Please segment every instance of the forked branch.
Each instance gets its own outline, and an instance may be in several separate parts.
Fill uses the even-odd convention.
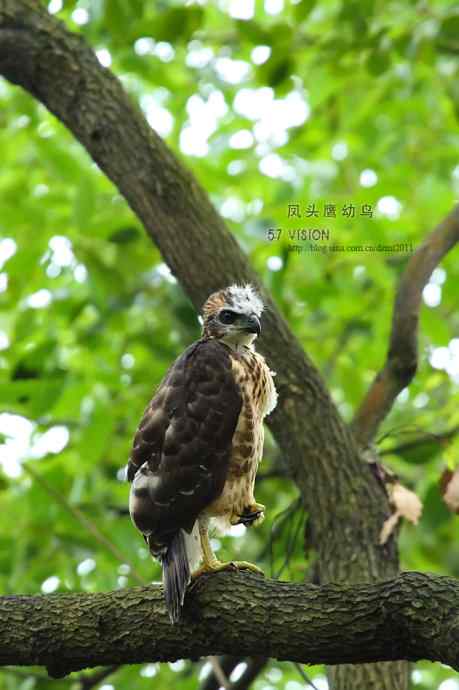
[[[423,290],[431,275],[442,259],[459,242],[459,204],[433,231],[410,258],[401,279],[395,299],[389,347],[386,361],[384,366],[375,378],[357,412],[352,425],[355,436],[360,446],[365,447],[373,440],[381,422],[385,419],[398,395],[411,381],[416,373],[418,361],[418,332],[419,314]]]

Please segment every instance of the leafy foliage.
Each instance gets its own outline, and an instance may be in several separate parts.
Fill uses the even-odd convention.
[[[230,16],[241,3],[139,2],[67,0],[58,15],[74,30],[82,33],[121,79],[150,122],[191,167],[238,238],[307,351],[324,374],[343,416],[349,421],[386,353],[394,291],[408,252],[334,250],[324,248],[411,243],[414,249],[451,207],[459,189],[459,92],[457,88],[457,4],[452,2],[313,1],[280,2],[278,13],[256,0],[251,18]],[[0,487],[0,587],[3,594],[61,590],[104,591],[160,577],[126,515],[128,489],[119,472],[127,460],[131,438],[144,407],[171,361],[200,332],[196,314],[124,201],[61,124],[25,93],[0,81],[1,214],[0,227],[0,431],[2,435]],[[437,482],[444,467],[457,465],[459,446],[455,437],[439,442],[435,437],[459,424],[459,318],[456,307],[459,264],[456,251],[432,277],[421,319],[420,372],[387,419],[378,445],[388,454],[383,458],[425,502],[421,524],[401,529],[402,567],[459,575],[457,520],[442,504]],[[269,438],[256,497],[270,508],[263,528],[218,540],[222,553],[261,561],[268,572],[301,581],[313,566],[303,558],[303,515],[296,503],[297,491],[284,474],[273,443]],[[105,682],[117,687],[196,687],[199,665],[184,663],[122,668]],[[295,688],[303,680],[294,666],[271,662],[254,687]],[[70,688],[76,680],[50,681],[13,670],[4,673],[5,688]],[[426,690],[453,676],[447,669],[423,663],[413,673],[414,686]],[[329,230],[330,239],[315,243],[316,251],[291,252],[291,245],[311,246],[288,235],[299,228]],[[80,510],[124,557],[118,558],[64,504]],[[429,432],[429,441],[398,452],[397,447]],[[326,204],[336,206],[336,218],[322,215]],[[323,668],[308,671],[319,687]],[[346,217],[341,210],[352,204],[356,217]],[[364,205],[372,206],[373,217],[360,214]],[[302,218],[288,215],[297,203]],[[273,228],[283,231],[270,241],[268,231]]]

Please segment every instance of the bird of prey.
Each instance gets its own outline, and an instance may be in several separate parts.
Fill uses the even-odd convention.
[[[128,478],[132,483],[129,504],[132,521],[144,536],[150,551],[162,564],[166,604],[172,623],[180,619],[186,589],[193,576],[230,567],[261,571],[246,561],[225,563],[218,561],[212,550],[208,534],[209,523],[214,521],[224,528],[237,524],[252,525],[262,521],[265,507],[254,500],[254,486],[256,471],[262,456],[264,439],[263,418],[275,408],[277,396],[271,372],[264,359],[254,348],[254,341],[261,329],[260,322],[263,304],[252,285],[231,285],[210,295],[203,307],[203,329],[201,338],[189,346],[170,368],[145,412],[135,436],[127,470]]]

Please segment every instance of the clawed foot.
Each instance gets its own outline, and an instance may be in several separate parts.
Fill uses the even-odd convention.
[[[243,561],[237,561],[221,562],[217,560],[207,563],[205,563],[191,575],[191,579],[194,580],[201,576],[201,575],[224,570],[239,570],[246,569],[259,574],[264,575],[263,571],[255,565],[249,562]]]
[[[263,575],[264,577],[264,571],[254,564],[244,561],[233,561],[235,562],[230,562],[230,565],[234,567],[238,570],[249,570],[252,572]]]
[[[246,507],[242,515],[233,515],[231,519],[231,524],[234,525],[238,524],[242,524],[246,526],[252,526],[261,524],[263,522],[265,515],[264,516],[265,506],[262,504],[256,503]]]

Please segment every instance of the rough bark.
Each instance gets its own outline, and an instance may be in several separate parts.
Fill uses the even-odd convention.
[[[51,675],[58,677],[87,666],[166,661],[232,652],[241,655],[256,655],[306,663],[346,664],[398,659],[428,659],[440,661],[459,669],[459,583],[452,578],[416,573],[405,573],[391,580],[375,584],[314,586],[266,580],[254,574],[224,572],[200,578],[187,595],[183,621],[178,625],[171,625],[164,605],[162,587],[156,585],[96,594],[62,594],[43,596],[13,596],[0,598],[0,664],[45,665]]]
[[[250,280],[259,286],[259,280],[236,242],[192,176],[167,148],[128,99],[117,79],[99,64],[94,54],[80,37],[67,31],[64,25],[31,0],[0,0],[0,70],[9,80],[22,86],[48,107],[75,135],[110,179],[114,181],[142,222],[176,276],[198,308],[210,292],[232,281]],[[277,374],[276,380],[280,401],[270,423],[311,514],[315,535],[314,544],[321,553],[320,564],[323,580],[342,578],[349,566],[358,578],[365,576],[369,562],[369,574],[384,576],[393,573],[396,565],[388,566],[394,551],[383,553],[377,545],[377,534],[388,510],[385,496],[365,463],[361,462],[351,434],[342,421],[317,370],[307,357],[268,295],[264,294],[269,307],[264,317],[264,333],[259,345]],[[336,561],[343,561],[339,572],[334,573]]]
[[[0,74],[29,91],[66,125],[125,197],[196,307],[200,307],[210,291],[236,281],[260,283],[238,245],[193,177],[167,148],[128,99],[117,79],[99,64],[93,52],[80,37],[71,33],[34,0],[0,0]],[[305,354],[268,295],[263,294],[270,307],[264,318],[264,335],[259,345],[277,375],[276,379],[280,400],[270,425],[302,495],[310,517],[311,546],[317,551],[317,573],[321,583],[377,581],[394,576],[398,569],[396,545],[393,539],[383,547],[378,544],[379,531],[389,511],[386,495],[366,463],[362,463],[352,434],[342,421],[317,370]],[[380,688],[405,689],[407,682],[407,667],[393,664],[339,671],[333,686],[336,690],[367,689],[374,683]]]

